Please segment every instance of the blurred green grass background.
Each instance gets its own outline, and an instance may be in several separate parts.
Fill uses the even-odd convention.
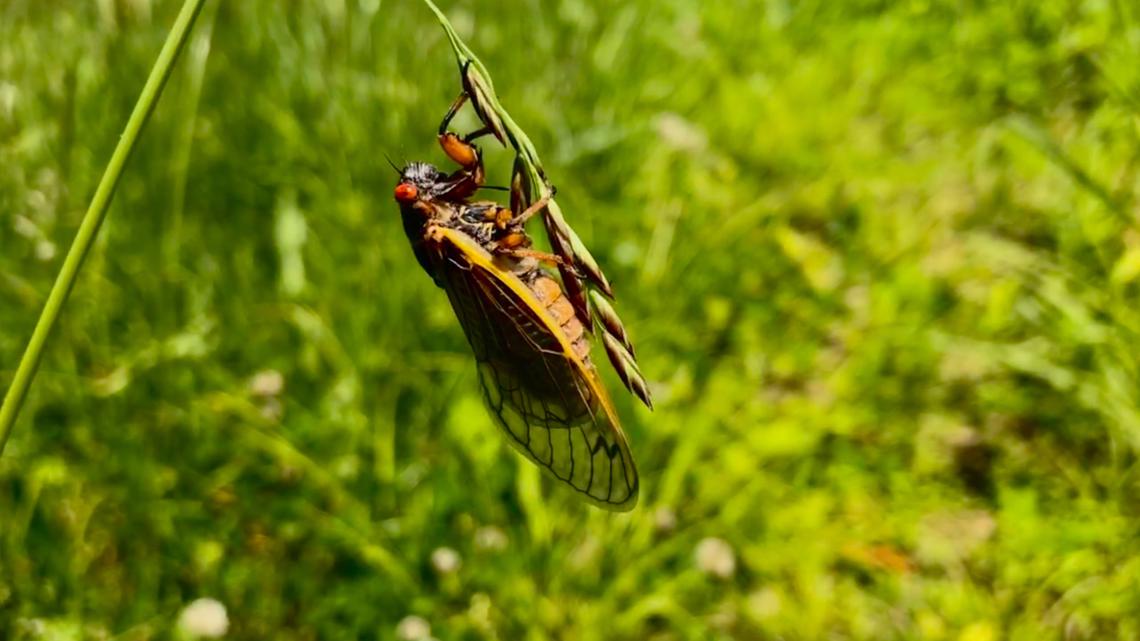
[[[493,74],[500,98],[539,147],[567,215],[610,277],[659,407],[651,414],[615,393],[642,470],[642,505],[620,517],[591,509],[546,481],[507,448],[481,406],[471,356],[446,300],[413,261],[390,194],[395,177],[384,158],[442,160],[433,131],[457,89],[456,68],[441,29],[421,3],[367,0],[209,2],[137,152],[48,352],[0,469],[0,639],[175,639],[179,612],[196,597],[214,597],[228,609],[230,639],[411,639],[417,615],[442,639],[941,639],[967,641],[1140,638],[1140,373],[1137,363],[1140,329],[1140,9],[1125,0],[724,1],[578,0],[448,3],[442,7]],[[0,385],[7,387],[58,266],[179,5],[175,0],[6,0],[0,7]],[[507,183],[511,155],[488,148],[491,182]]]

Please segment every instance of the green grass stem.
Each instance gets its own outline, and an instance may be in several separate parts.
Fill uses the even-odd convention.
[[[48,339],[61,313],[110,205],[120,178],[161,95],[172,69],[186,42],[198,15],[206,0],[185,0],[183,5],[151,71],[107,166],[51,290],[0,409],[0,456],[4,449],[39,366]]]

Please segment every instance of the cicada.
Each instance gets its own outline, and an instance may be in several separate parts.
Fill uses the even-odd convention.
[[[512,446],[559,481],[573,488],[592,504],[608,510],[627,511],[638,502],[639,473],[611,399],[589,354],[594,321],[588,310],[573,302],[560,281],[546,268],[553,267],[564,276],[580,278],[572,256],[537,252],[525,229],[525,222],[547,206],[552,191],[530,203],[530,187],[517,163],[511,185],[510,207],[472,197],[484,184],[482,153],[473,140],[488,133],[503,138],[465,81],[464,89],[439,126],[439,144],[459,168],[450,175],[427,163],[414,162],[404,166],[394,193],[401,211],[403,225],[419,264],[446,294],[473,351],[485,403]],[[448,129],[450,120],[468,98],[486,126],[463,138]],[[649,406],[649,395],[638,371],[635,392]],[[623,329],[619,340],[629,345]],[[632,346],[625,353],[632,360]]]

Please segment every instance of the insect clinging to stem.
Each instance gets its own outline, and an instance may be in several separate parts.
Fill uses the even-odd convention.
[[[524,223],[542,211],[548,233],[552,232],[548,208],[555,191],[548,184],[539,198],[532,200],[530,182],[517,157],[512,175],[509,208],[488,200],[472,200],[486,180],[481,152],[473,141],[488,134],[505,144],[508,138],[497,115],[482,102],[468,63],[461,67],[463,89],[442,120],[437,136],[441,149],[459,167],[448,175],[429,163],[411,162],[403,168],[393,194],[401,209],[402,223],[419,264],[446,293],[473,351],[485,402],[512,447],[598,507],[618,511],[631,510],[638,500],[639,480],[634,460],[614,406],[590,356],[590,338],[597,326],[611,361],[628,388],[649,407],[650,395],[634,359],[632,345],[613,309],[601,295],[586,296],[591,286],[612,297],[608,283],[591,261],[582,262],[556,226],[551,241],[553,254],[535,250]],[[469,101],[484,126],[464,137],[450,131],[451,119]],[[556,268],[558,279],[543,267]]]

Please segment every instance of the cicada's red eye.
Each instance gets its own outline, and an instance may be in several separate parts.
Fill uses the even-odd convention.
[[[409,183],[401,183],[396,187],[394,195],[397,201],[406,203],[414,201],[418,195],[418,191],[416,187]]]

